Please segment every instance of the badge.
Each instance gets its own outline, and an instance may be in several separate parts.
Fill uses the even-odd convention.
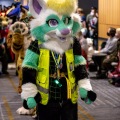
[[[73,71],[74,69],[74,67],[72,63],[71,62],[69,68],[70,66],[70,71]]]

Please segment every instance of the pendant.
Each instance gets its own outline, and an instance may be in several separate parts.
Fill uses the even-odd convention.
[[[59,79],[58,81],[57,79],[53,81],[60,87],[62,87],[62,85],[59,81]]]

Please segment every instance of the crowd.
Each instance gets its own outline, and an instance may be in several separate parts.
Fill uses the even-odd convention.
[[[98,15],[97,8],[93,7],[91,7],[91,11],[90,12],[86,17],[83,10],[84,9],[78,8],[76,11],[77,14],[79,14],[82,25],[82,28],[80,32],[76,36],[79,41],[81,45],[82,51],[82,55],[86,58],[88,70],[91,70],[93,66],[93,68],[96,72],[97,70],[97,68],[100,67],[96,75],[96,78],[108,78],[110,83],[111,83],[118,87],[120,86],[120,69],[119,60],[120,54],[119,56],[120,48],[120,28],[116,28],[110,27],[106,33],[108,37],[99,47],[98,42]]]
[[[107,32],[108,38],[105,42],[104,41],[100,47],[98,44],[98,12],[96,7],[91,7],[90,13],[86,15],[85,14],[83,9],[79,8],[76,11],[76,15],[77,13],[80,17],[80,19],[82,27],[81,31],[77,33],[76,37],[79,42],[80,42],[82,51],[82,55],[83,55],[87,62],[87,67],[89,71],[94,64],[94,69],[98,70],[97,69],[98,63],[93,55],[94,54],[98,54],[105,53],[106,55],[104,59],[103,61],[102,59],[102,71],[104,71],[105,76],[103,77],[106,77],[110,79],[109,81],[117,86],[118,86],[119,86],[117,82],[117,85],[112,81],[117,81],[115,80],[116,78],[118,82],[119,80],[119,62],[120,36],[120,28],[114,28],[110,27]],[[12,22],[9,20],[11,20],[10,17],[6,16],[6,8],[3,12],[2,8],[0,11],[0,56],[1,66],[1,70],[0,74],[9,74],[7,70],[8,68],[8,63],[10,62],[14,62],[15,58],[15,56],[13,52],[11,50],[9,46],[9,39],[13,38],[12,37],[12,35],[7,33],[9,33],[9,27],[17,20],[18,22],[18,19],[15,20],[15,17],[12,18]],[[101,75],[96,76],[98,79],[100,76]],[[26,17],[25,20],[27,20]]]

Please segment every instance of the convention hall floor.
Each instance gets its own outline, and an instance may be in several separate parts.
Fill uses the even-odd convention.
[[[79,99],[78,102],[79,103],[78,107],[79,111],[78,112],[78,116],[79,120],[120,120],[120,88],[117,88],[108,83],[109,82],[105,79],[91,79],[91,82],[94,90],[97,94],[98,95],[97,99],[94,103],[90,105],[86,105],[83,101]],[[8,76],[2,75],[0,77],[0,120],[34,120],[31,116],[23,115],[18,115],[16,112],[17,109],[22,106],[22,104],[20,96],[16,91],[17,91],[18,79],[16,75],[15,77],[15,71],[14,67],[9,66],[9,74]],[[90,77],[94,77],[95,73],[89,73]]]

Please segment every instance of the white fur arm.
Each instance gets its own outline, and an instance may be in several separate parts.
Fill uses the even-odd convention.
[[[78,83],[79,88],[83,88],[89,91],[92,90],[92,87],[89,79],[85,78],[86,79],[79,80]]]
[[[21,98],[26,100],[30,97],[35,97],[35,96],[38,92],[38,90],[35,84],[29,83],[25,83],[27,84],[22,85],[22,89]]]

